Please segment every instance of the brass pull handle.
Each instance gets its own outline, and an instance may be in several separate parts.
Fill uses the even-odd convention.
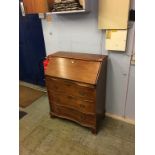
[[[25,10],[23,2],[20,2],[20,6],[22,14],[22,16],[23,16],[27,15],[25,14]]]

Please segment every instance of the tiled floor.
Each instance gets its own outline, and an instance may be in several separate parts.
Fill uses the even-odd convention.
[[[51,119],[49,115],[49,110],[48,99],[47,95],[44,95],[33,103],[33,104],[22,110],[26,111],[28,114],[21,119],[19,124],[20,128],[20,155],[134,155],[135,143],[135,136],[134,125],[129,124],[106,117],[102,124],[100,131],[97,135],[93,135],[90,130],[75,123],[62,119],[54,118],[56,119]]]

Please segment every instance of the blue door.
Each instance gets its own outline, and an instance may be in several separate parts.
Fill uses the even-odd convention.
[[[34,84],[43,86],[45,85],[44,80],[44,72],[43,68],[42,61],[46,56],[45,50],[45,46],[44,41],[42,28],[41,21],[38,16],[39,15],[30,15],[22,16],[21,13],[21,9],[19,12],[19,78],[22,82],[23,81]]]

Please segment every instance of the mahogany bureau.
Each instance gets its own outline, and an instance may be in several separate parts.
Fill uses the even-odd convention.
[[[100,119],[104,119],[105,109],[105,103],[106,81],[107,60],[107,56],[103,55],[89,54],[76,53],[66,52],[57,52],[47,57],[48,63],[45,73],[46,85],[48,93],[50,108],[50,113],[51,117],[58,117],[68,119],[78,123],[83,126],[88,127],[92,129],[92,133],[96,134],[99,125]]]

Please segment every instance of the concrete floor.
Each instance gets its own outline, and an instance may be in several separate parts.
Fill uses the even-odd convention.
[[[62,119],[54,118],[56,119],[51,119],[49,115],[49,110],[48,99],[47,95],[44,95],[33,103],[33,104],[22,110],[26,111],[28,114],[21,119],[19,124],[20,130],[20,155],[134,155],[135,149],[135,134],[134,125],[129,124],[106,117],[103,122],[100,130],[97,135],[93,135],[90,130],[75,123]]]

